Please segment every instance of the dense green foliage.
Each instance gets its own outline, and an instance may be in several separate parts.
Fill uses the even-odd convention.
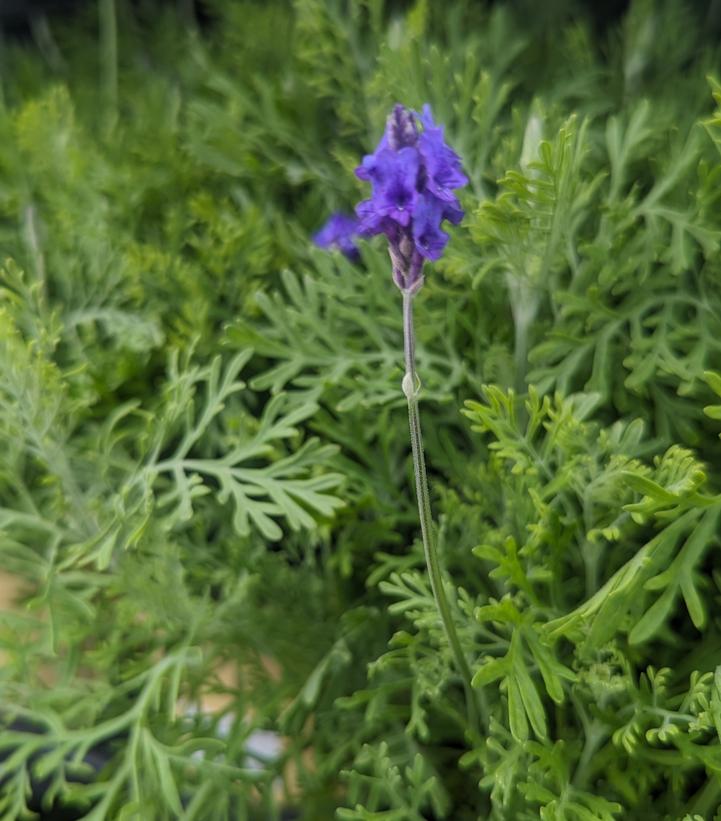
[[[0,614],[0,720],[15,727],[0,734],[0,818],[24,818],[31,782],[43,781],[44,801],[84,806],[87,819],[273,819],[291,805],[308,821],[344,821],[721,819],[721,574],[717,567],[721,513],[721,117],[720,54],[706,40],[703,3],[635,0],[624,18],[604,34],[572,3],[485,6],[472,0],[402,4],[375,0],[213,1],[214,19],[203,31],[174,7],[150,13],[117,0],[117,44],[107,0],[83,19],[37,28],[37,43],[4,47],[0,74],[0,566],[22,582],[18,606]],[[416,302],[427,462],[449,592],[483,720],[480,727],[468,723],[465,699],[432,597],[418,535],[403,395],[400,302],[382,241],[364,244],[361,267],[312,247],[308,237],[335,208],[349,210],[364,192],[351,169],[378,139],[387,110],[397,100],[416,108],[429,101],[472,179],[462,196],[467,215]],[[256,762],[247,741],[258,727],[280,733],[284,748],[278,759]],[[86,757],[100,749],[111,763],[91,778]]]

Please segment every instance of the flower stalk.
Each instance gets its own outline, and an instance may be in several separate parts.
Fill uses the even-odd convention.
[[[428,104],[418,113],[397,104],[388,117],[384,135],[373,153],[365,156],[355,172],[358,178],[371,184],[371,196],[356,206],[356,218],[336,212],[313,239],[321,247],[339,250],[352,261],[359,258],[354,239],[382,234],[387,238],[394,282],[402,293],[405,371],[402,387],[407,400],[416,491],[425,558],[433,595],[454,662],[465,689],[470,732],[475,735],[480,729],[479,712],[471,680],[471,671],[462,649],[446,590],[434,532],[424,457],[418,398],[421,386],[416,372],[413,299],[424,284],[424,264],[441,258],[450,236],[441,227],[444,222],[458,224],[465,214],[454,191],[469,183],[458,155],[445,141],[443,126],[436,124]]]
[[[480,719],[471,682],[471,671],[462,649],[445,589],[442,570],[434,531],[424,453],[419,408],[420,381],[417,374],[415,362],[415,339],[413,313],[413,300],[417,291],[402,290],[405,373],[402,383],[402,388],[407,402],[415,484],[424,554],[432,591],[443,626],[444,631],[465,690],[468,717],[471,731],[477,731],[480,726]]]

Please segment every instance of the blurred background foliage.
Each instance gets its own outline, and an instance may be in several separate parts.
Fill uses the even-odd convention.
[[[0,565],[18,592],[0,618],[0,817],[191,819],[278,819],[289,808],[305,819],[530,819],[569,820],[715,817],[721,800],[721,641],[718,553],[721,365],[721,115],[719,3],[642,0],[615,4],[324,0],[151,3],[98,0],[60,15],[48,6],[6,6],[0,72]],[[417,311],[427,461],[457,624],[483,708],[483,727],[468,726],[462,693],[433,603],[419,545],[403,396],[400,309],[383,244],[364,244],[360,266],[313,248],[309,237],[334,209],[351,210],[364,191],[351,171],[382,132],[385,115],[395,101],[417,108],[429,101],[472,179],[446,257],[429,272]],[[252,746],[258,729],[278,733],[282,750],[270,759]]]

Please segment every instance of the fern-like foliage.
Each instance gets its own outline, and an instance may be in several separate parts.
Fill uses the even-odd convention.
[[[720,376],[721,123],[713,3],[635,0],[609,21],[610,4],[568,4],[391,3],[380,0],[207,0],[199,22],[190,3],[157,5],[118,1],[80,7],[71,22],[38,12],[22,44],[4,30],[0,106],[0,579],[14,591],[0,611],[0,816],[12,820],[63,811],[88,818],[279,819],[288,808],[307,819],[606,819],[713,819],[721,806],[721,646],[718,573]],[[377,140],[395,101],[417,109],[429,102],[471,180],[462,197],[466,214],[417,299],[418,355],[426,455],[446,592],[482,719],[471,727],[464,692],[432,597],[418,534],[404,403],[400,303],[383,243],[362,241],[358,264],[313,248],[310,238],[332,210],[351,211],[364,190],[352,170]],[[274,734],[275,753],[258,753],[256,731]]]

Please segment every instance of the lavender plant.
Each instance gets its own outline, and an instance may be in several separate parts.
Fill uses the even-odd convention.
[[[314,241],[322,247],[338,247],[347,256],[357,255],[352,235],[369,236],[381,234],[387,237],[393,280],[401,292],[405,372],[401,387],[407,401],[416,493],[424,553],[432,591],[449,645],[466,692],[471,733],[479,729],[479,717],[471,684],[470,668],[457,634],[452,607],[447,595],[433,524],[418,401],[421,385],[416,366],[413,300],[424,283],[424,263],[440,259],[449,237],[440,227],[444,220],[458,225],[464,215],[454,191],[466,185],[468,180],[462,170],[459,156],[445,142],[442,127],[437,127],[428,104],[420,115],[397,103],[388,118],[384,134],[375,151],[365,157],[355,173],[360,179],[372,183],[372,196],[357,206],[358,222],[341,214],[333,215]]]

